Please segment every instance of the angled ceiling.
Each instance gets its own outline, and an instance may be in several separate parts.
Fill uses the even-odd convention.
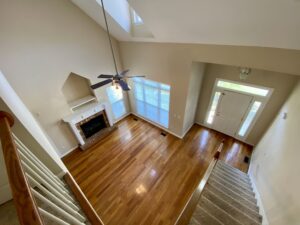
[[[135,38],[119,26],[117,22],[111,18],[109,20],[113,36],[121,41],[137,41],[179,43],[191,43],[248,46],[270,47],[292,49],[300,50],[300,0],[205,0],[128,0],[129,5],[133,7],[143,20],[148,29],[152,32],[154,38]],[[71,0],[80,8],[102,26],[104,25],[102,17],[100,5],[94,0],[88,0],[84,1],[76,0]]]

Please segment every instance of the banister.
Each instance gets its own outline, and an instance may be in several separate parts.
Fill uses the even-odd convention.
[[[217,150],[214,154],[213,158],[205,172],[200,182],[195,190],[190,197],[188,201],[181,212],[175,223],[175,225],[185,225],[189,224],[190,220],[199,200],[203,190],[207,182],[210,175],[218,160],[219,160],[220,154],[223,148],[225,139],[222,139],[220,144],[218,146]]]
[[[43,225],[43,222],[38,210],[37,205],[35,201],[31,192],[29,184],[26,178],[23,170],[21,165],[21,161],[14,141],[12,135],[11,131],[11,127],[14,123],[14,118],[8,113],[0,110],[0,136],[4,159],[7,171],[9,181],[15,205],[20,224],[23,225]]]
[[[214,155],[214,159],[217,160],[219,159],[221,152],[222,151],[225,139],[222,139],[221,143],[218,147],[217,150]]]
[[[103,221],[102,221],[93,208],[85,196],[76,182],[70,173],[69,172],[64,175],[64,179],[65,181],[69,186],[74,195],[78,201],[83,211],[91,223],[93,225],[104,225]]]

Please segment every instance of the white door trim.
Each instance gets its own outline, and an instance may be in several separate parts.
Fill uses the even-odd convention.
[[[229,91],[245,94],[249,95],[253,97],[253,100],[246,113],[243,119],[239,128],[240,129],[243,123],[251,109],[256,100],[262,103],[247,131],[243,137],[239,136],[238,133],[233,137],[241,141],[245,141],[262,112],[265,106],[269,100],[272,94],[274,89],[262,86],[255,85],[247,83],[243,83],[241,82],[228,80],[217,78],[214,83],[214,87],[211,94],[210,101],[206,114],[204,125],[212,129],[213,129],[213,123],[211,124],[207,123],[207,119],[211,108],[214,96],[216,92]],[[261,96],[249,93],[247,93],[240,91],[230,89],[217,86],[218,81],[225,81],[233,83],[240,84],[252,87],[260,88],[269,90],[267,96]],[[219,105],[220,99],[219,97],[219,99],[217,108]]]

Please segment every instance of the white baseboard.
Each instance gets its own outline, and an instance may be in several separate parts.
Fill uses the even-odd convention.
[[[175,133],[174,133],[171,131],[161,126],[160,125],[153,122],[133,112],[131,112],[131,114],[151,124],[157,127],[162,130],[166,131],[166,132],[171,134],[176,137],[182,139],[183,137]]]
[[[120,121],[126,117],[132,114],[133,113],[129,112],[127,113],[121,117],[114,121],[114,124],[118,123]]]
[[[60,154],[60,158],[63,158],[64,157],[79,147],[78,145],[74,147],[73,147],[66,152],[61,155]]]
[[[0,188],[0,204],[2,204],[12,199],[12,195],[11,191],[10,186],[9,184],[4,184],[6,185],[2,185]]]
[[[259,212],[263,219],[262,220],[262,225],[269,225],[268,218],[267,220],[266,212],[265,212],[261,197],[258,190],[254,179],[251,174],[252,173],[248,173],[251,180],[252,185],[253,189],[254,192],[257,200],[257,204],[259,208]]]
[[[188,133],[195,123],[192,123],[190,127],[185,131],[181,137],[181,139],[184,138],[187,133]]]

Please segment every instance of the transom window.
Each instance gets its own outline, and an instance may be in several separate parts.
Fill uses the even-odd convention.
[[[160,83],[145,79],[141,78],[133,78],[134,86],[134,94],[136,109],[137,114],[163,126],[167,128],[169,123],[169,115],[170,93],[170,86],[165,84]]]
[[[221,80],[220,79],[217,83],[217,86],[225,89],[237,91],[252,94],[262,96],[267,96],[269,92],[269,90],[267,89],[261,88],[245,85],[238,83]]]

